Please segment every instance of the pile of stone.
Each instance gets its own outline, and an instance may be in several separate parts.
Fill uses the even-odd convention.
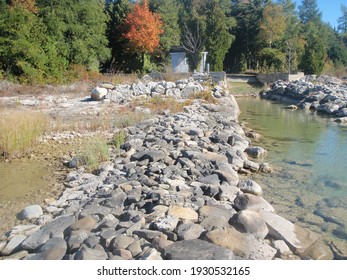
[[[294,103],[294,105],[301,109],[314,110],[334,117],[338,117],[337,121],[342,122],[347,122],[347,85],[336,79],[329,79],[325,76],[315,79],[313,83],[309,81],[313,78],[310,76],[304,80],[300,80],[289,82],[278,81],[272,84],[271,88],[261,94],[262,98],[290,103]]]
[[[98,175],[89,174],[79,169],[68,174],[64,183],[66,188],[59,200],[51,201],[43,209],[37,205],[26,207],[17,217],[26,222],[10,230],[6,240],[0,242],[0,255],[13,259],[42,260],[54,259],[77,260],[108,260],[215,259],[267,259],[332,258],[329,248],[320,243],[317,236],[308,230],[299,227],[275,213],[275,209],[262,196],[262,188],[256,182],[241,176],[252,172],[271,171],[268,165],[256,163],[258,157],[266,156],[264,148],[252,146],[238,122],[239,109],[235,99],[231,96],[222,100],[220,104],[204,104],[197,101],[185,108],[185,112],[169,115],[157,116],[127,129],[127,139],[120,149],[111,152],[111,161],[101,165]]]
[[[105,99],[117,103],[121,104],[129,102],[134,98],[145,97],[156,97],[160,96],[167,97],[171,97],[179,99],[187,99],[193,94],[205,90],[201,82],[193,78],[179,80],[175,82],[162,81],[158,82],[152,81],[149,76],[145,76],[136,83],[130,84],[123,84],[115,85],[108,83],[101,83],[91,91],[91,99],[98,101]],[[225,90],[218,86],[213,89],[213,95],[217,98],[225,97]]]

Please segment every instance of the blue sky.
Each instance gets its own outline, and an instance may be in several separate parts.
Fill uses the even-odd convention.
[[[340,7],[342,3],[346,6],[347,6],[347,0],[317,0],[317,3],[319,8],[322,13],[322,20],[331,24],[332,27],[337,27],[338,23],[337,24],[337,19],[342,15]],[[298,7],[301,3],[301,0],[295,0],[296,1]]]

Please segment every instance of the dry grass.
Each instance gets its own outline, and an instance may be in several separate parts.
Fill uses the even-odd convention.
[[[33,112],[6,110],[0,113],[0,150],[3,155],[7,158],[11,158],[23,156],[26,153],[36,144],[39,137],[45,133],[48,127],[49,122],[49,118],[48,116],[38,112]]]
[[[154,97],[140,101],[137,102],[140,102],[134,105],[143,106],[150,109],[152,113],[157,114],[162,114],[163,112],[167,112],[174,113],[181,112],[183,111],[185,106],[188,106],[192,104],[192,100],[184,100],[180,101],[172,97],[165,97],[159,96],[161,97]]]
[[[212,95],[211,90],[207,89],[209,90],[203,90],[205,91],[198,92],[190,96],[191,99],[200,99],[209,103],[213,103],[214,104],[218,103],[218,99],[217,99]]]
[[[262,84],[258,83],[252,84],[253,83],[234,82],[229,82],[228,85],[231,93],[237,95],[248,94],[257,93],[264,89],[264,87]]]

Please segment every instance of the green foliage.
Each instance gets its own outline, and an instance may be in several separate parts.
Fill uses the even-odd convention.
[[[101,163],[106,161],[109,160],[109,148],[107,142],[107,141],[100,137],[94,137],[89,140],[83,148],[78,154],[77,157],[79,166],[80,165],[84,165],[90,173],[91,172],[95,172],[98,168]]]
[[[309,22],[307,26],[306,41],[305,47],[303,56],[301,60],[300,67],[304,70],[305,74],[319,74],[322,72],[327,54],[321,35],[318,29],[313,22]]]
[[[206,34],[207,32],[206,41],[206,48],[208,52],[208,60],[211,65],[211,71],[223,71],[223,64],[225,57],[225,55],[231,46],[232,42],[235,38],[234,36],[230,34],[229,30],[235,26],[235,19],[228,17],[222,9],[219,0],[213,0],[208,4],[207,21]]]
[[[79,1],[67,0],[39,0],[38,4],[40,11],[40,15],[46,25],[51,38],[56,42],[57,50],[59,50],[59,55],[63,57],[71,64],[80,64],[84,65],[89,69],[93,71],[99,71],[100,62],[105,62],[110,56],[110,51],[107,47],[108,43],[107,37],[105,36],[107,16],[104,12],[104,4],[98,0],[83,0]]]
[[[322,15],[318,8],[316,0],[302,0],[302,4],[298,6],[299,10],[299,16],[302,23],[306,24],[310,22],[313,22],[318,23],[321,21],[321,17]]]

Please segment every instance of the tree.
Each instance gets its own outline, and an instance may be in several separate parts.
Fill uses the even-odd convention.
[[[10,2],[12,7],[21,7],[33,13],[37,13],[39,10],[36,4],[36,1],[34,0],[11,0]]]
[[[262,42],[263,42],[270,48],[272,48],[274,43],[282,38],[284,32],[286,27],[285,16],[282,6],[270,3],[265,6],[265,7],[262,13],[262,18],[260,22],[260,31],[259,36]]]
[[[342,16],[338,18],[338,31],[342,34],[346,34],[347,32],[347,6],[346,6],[342,4],[341,7]]]
[[[278,0],[278,4],[282,6],[285,17],[286,28],[284,32],[283,37],[282,50],[285,56],[287,68],[287,72],[290,73],[297,71],[298,69],[299,58],[302,56],[303,49],[304,47],[304,43],[301,36],[301,30],[302,28],[298,16],[295,3],[292,2],[292,0]]]
[[[212,71],[223,71],[223,64],[225,56],[233,41],[236,38],[230,34],[230,30],[235,24],[235,20],[227,16],[221,6],[222,1],[216,0],[212,0],[208,5],[206,33],[207,33],[206,40],[206,48],[208,52],[208,61],[210,62]]]
[[[21,81],[31,83],[43,82],[46,78],[53,79],[59,79],[59,69],[64,66],[64,62],[57,58],[56,50],[53,42],[47,35],[46,27],[38,17],[29,10],[19,4],[19,6],[5,7],[0,16],[0,67],[7,77],[15,76],[20,78]]]
[[[326,56],[326,50],[324,47],[324,43],[320,33],[314,22],[309,22],[307,25],[306,41],[304,49],[304,53],[300,63],[300,67],[304,70],[305,74],[320,74],[324,67]]]
[[[160,49],[163,53],[162,58],[166,64],[169,59],[170,48],[174,46],[179,46],[180,42],[181,32],[179,24],[179,15],[180,7],[181,3],[177,0],[151,0],[149,3],[151,9],[155,12],[160,14],[163,24],[163,32],[160,37]]]
[[[321,21],[321,15],[322,15],[318,8],[316,0],[303,0],[302,3],[303,4],[299,6],[299,15],[302,22],[302,23],[306,24],[311,21],[316,22],[316,23]]]
[[[125,32],[121,35],[128,40],[131,53],[132,52],[149,53],[153,53],[155,49],[159,46],[160,36],[163,32],[162,27],[162,23],[161,18],[159,14],[155,14],[150,11],[148,5],[147,0],[144,0],[141,4],[137,1],[133,9],[127,16],[124,23]]]
[[[72,0],[36,0],[40,11],[40,15],[47,27],[51,38],[55,43],[59,52],[58,55],[66,59],[69,64],[77,64],[86,66],[88,70],[98,71],[100,67],[100,63],[105,62],[110,56],[110,50],[108,47],[108,41],[106,35],[106,24],[107,18],[104,12],[104,3],[98,0],[82,0],[78,1]]]

